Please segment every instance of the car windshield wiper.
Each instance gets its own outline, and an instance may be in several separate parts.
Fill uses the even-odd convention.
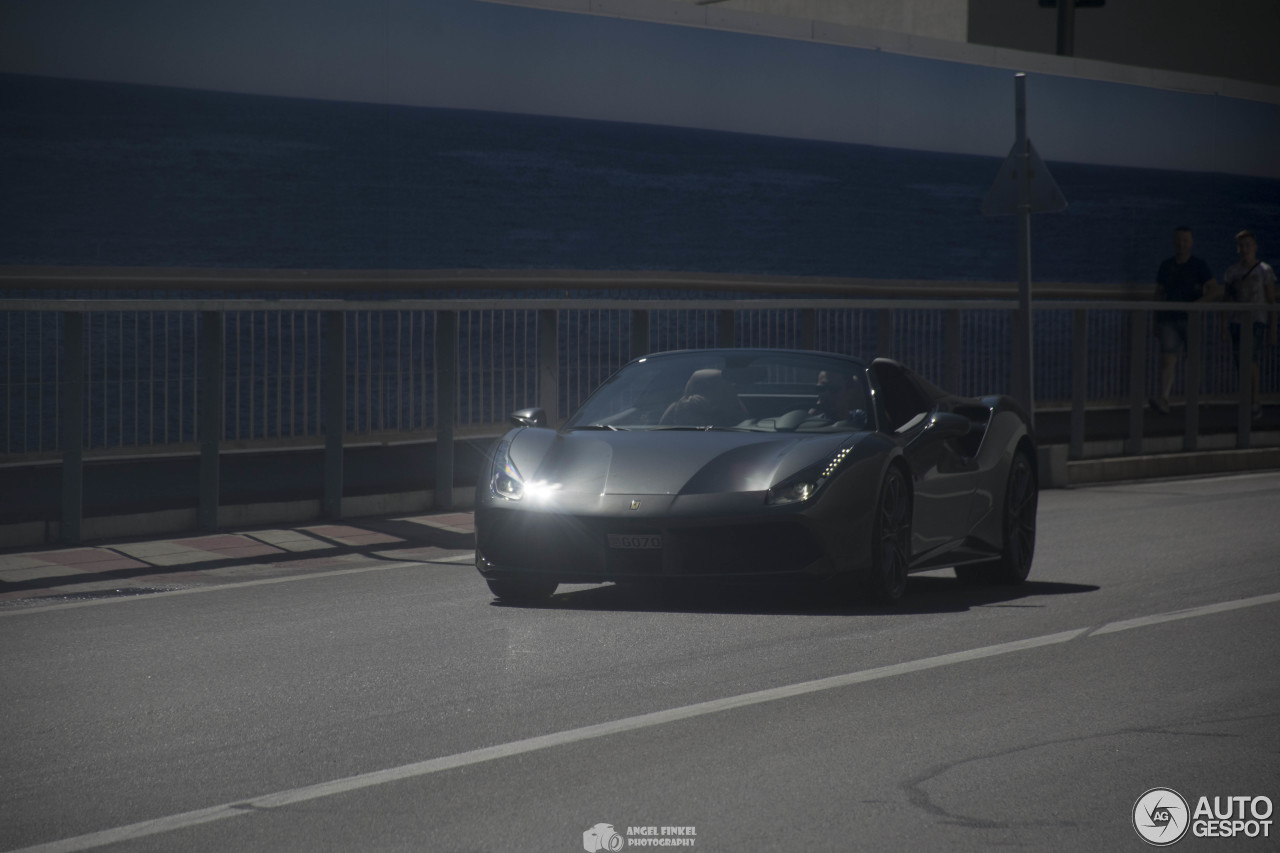
[[[607,424],[586,424],[582,425],[577,425],[567,428],[567,431],[588,430],[626,431],[628,428]]]

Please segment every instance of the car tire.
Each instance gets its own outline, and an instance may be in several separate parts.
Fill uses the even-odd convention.
[[[881,604],[890,604],[899,600],[905,592],[909,563],[911,536],[911,495],[907,478],[895,464],[889,468],[882,483],[875,511],[873,530],[873,558],[870,572],[866,580],[867,589],[873,599]]]
[[[1006,485],[1002,521],[1002,549],[1000,557],[991,562],[955,568],[957,578],[968,583],[1018,585],[1027,579],[1034,555],[1038,501],[1038,484],[1034,469],[1026,453],[1018,451],[1013,457]]]
[[[555,591],[558,585],[556,581],[539,578],[491,578],[486,581],[493,595],[501,601],[516,603],[532,603],[542,601],[550,597]]]

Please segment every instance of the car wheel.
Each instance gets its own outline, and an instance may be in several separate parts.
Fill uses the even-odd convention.
[[[956,568],[957,577],[967,582],[1015,585],[1024,581],[1028,576],[1034,554],[1038,505],[1038,484],[1034,470],[1027,456],[1020,452],[1015,454],[1010,468],[1004,500],[1002,553],[998,559],[984,564]]]
[[[495,578],[486,580],[491,591],[499,600],[508,602],[529,603],[540,601],[550,597],[558,586],[557,582],[540,578]]]
[[[868,580],[869,591],[874,599],[882,603],[896,602],[905,592],[909,562],[911,497],[907,479],[898,467],[891,465],[882,484],[876,510],[873,540],[874,549],[871,574]]]

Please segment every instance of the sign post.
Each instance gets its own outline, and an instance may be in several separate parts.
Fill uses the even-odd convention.
[[[1026,75],[1018,72],[1015,76],[1015,143],[982,205],[983,212],[988,215],[1017,214],[1018,308],[1011,329],[1011,380],[1013,395],[1025,409],[1034,427],[1033,336],[1032,332],[1030,218],[1032,213],[1066,209],[1066,201],[1026,134]]]

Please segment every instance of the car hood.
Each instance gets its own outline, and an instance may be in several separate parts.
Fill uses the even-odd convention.
[[[510,436],[510,458],[526,481],[547,483],[563,494],[604,495],[680,495],[763,491],[805,468],[829,460],[841,446],[856,442],[857,434],[789,434],[741,432],[718,430],[656,430],[607,432],[587,431],[559,433],[543,429],[523,429]]]

